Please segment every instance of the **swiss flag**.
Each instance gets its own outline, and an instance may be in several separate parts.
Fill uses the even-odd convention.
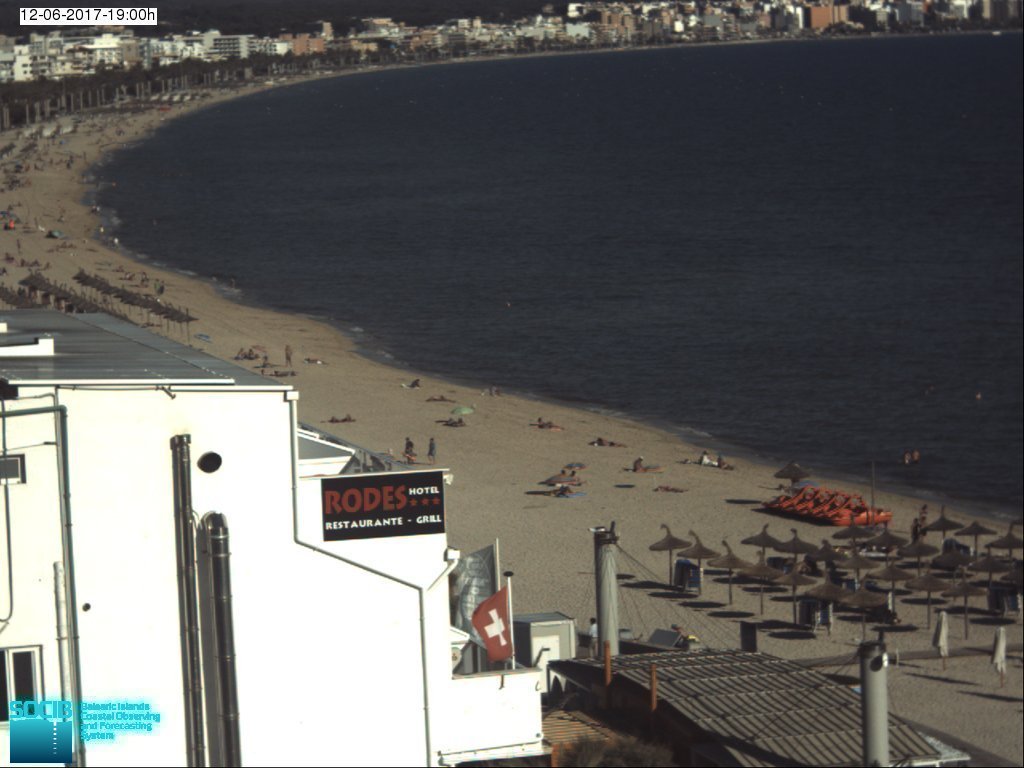
[[[507,660],[512,657],[511,627],[509,619],[507,586],[478,605],[472,616],[472,624],[484,641],[489,661],[494,662]]]

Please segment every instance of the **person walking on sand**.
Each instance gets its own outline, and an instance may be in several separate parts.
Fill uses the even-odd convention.
[[[435,440],[432,436],[429,440],[427,457],[430,464],[435,464],[436,460],[436,444]]]
[[[284,352],[285,354],[286,366],[291,368],[292,364],[292,359],[293,351],[290,345],[286,344]]]

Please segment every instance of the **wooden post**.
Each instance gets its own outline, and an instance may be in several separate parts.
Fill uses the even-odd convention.
[[[657,702],[658,698],[657,687],[658,682],[657,677],[657,671],[656,664],[652,663],[650,666],[650,701],[649,706],[651,714],[657,710]]]
[[[560,744],[556,743],[552,745],[550,756],[550,763],[551,768],[558,768],[559,762],[559,758]]]

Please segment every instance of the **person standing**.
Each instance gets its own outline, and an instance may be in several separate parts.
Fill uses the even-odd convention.
[[[286,344],[284,352],[285,352],[286,367],[292,367],[292,359],[293,351],[289,344]]]
[[[588,631],[590,650],[592,658],[600,658],[599,639],[599,633],[597,619],[593,617],[591,617]]]
[[[435,464],[436,460],[436,444],[435,440],[432,436],[429,440],[427,457],[430,464]]]

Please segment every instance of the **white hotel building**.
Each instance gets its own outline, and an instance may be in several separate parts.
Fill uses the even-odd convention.
[[[63,699],[78,702],[144,702],[161,718],[151,732],[118,732],[113,740],[75,739],[73,763],[93,765],[449,765],[468,760],[541,753],[540,671],[528,669],[461,676],[453,672],[453,658],[467,637],[450,628],[448,575],[459,559],[444,534],[444,472],[387,473],[378,457],[298,425],[298,392],[286,385],[104,315],[64,315],[47,309],[0,313],[0,655],[5,699]],[[342,521],[341,507],[373,496],[377,486],[394,504],[381,534]],[[0,713],[0,764],[7,764],[12,713],[5,703]],[[436,499],[425,514],[399,507],[418,492]]]

